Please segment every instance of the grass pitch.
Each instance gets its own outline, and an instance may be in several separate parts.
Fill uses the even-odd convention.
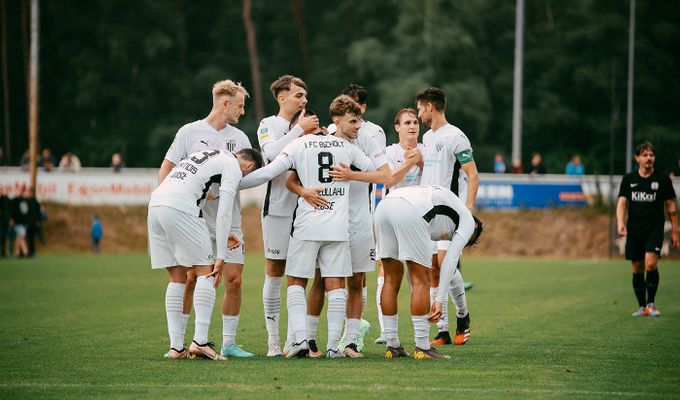
[[[316,398],[389,399],[423,397],[433,398],[455,397],[469,399],[504,398],[680,398],[680,261],[660,261],[661,285],[657,301],[663,314],[659,319],[630,317],[635,308],[629,264],[623,260],[605,261],[510,260],[466,258],[463,271],[466,279],[476,284],[468,294],[472,320],[472,339],[466,346],[441,348],[452,360],[384,360],[383,347],[371,344],[379,333],[374,302],[375,276],[369,276],[369,303],[365,315],[374,327],[367,338],[364,360],[266,359],[266,335],[261,306],[262,257],[250,256],[246,262],[243,290],[244,296],[237,342],[258,356],[250,360],[230,359],[225,362],[190,361],[170,362],[161,357],[168,347],[164,310],[165,272],[150,270],[147,255],[47,255],[31,260],[0,261],[0,293],[1,299],[0,342],[4,351],[0,359],[0,398],[11,398],[273,398],[312,399]],[[407,350],[412,350],[412,329],[408,311],[408,289],[403,287],[400,302],[400,337]],[[217,305],[210,330],[211,340],[221,343],[221,317]],[[319,344],[325,345],[325,310],[319,332]],[[193,316],[186,335],[189,341],[193,331]]]

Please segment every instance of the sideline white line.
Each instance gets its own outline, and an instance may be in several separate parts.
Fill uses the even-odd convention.
[[[337,385],[317,384],[295,385],[260,385],[214,383],[202,385],[198,384],[169,384],[141,383],[121,384],[55,383],[22,382],[24,383],[0,383],[0,388],[97,388],[134,389],[145,388],[152,389],[159,388],[168,389],[227,388],[248,391],[281,390],[322,389],[358,391],[358,387],[354,385]],[[667,395],[661,393],[610,391],[570,390],[498,388],[458,388],[444,387],[440,388],[426,387],[373,385],[361,387],[360,391],[377,391],[396,390],[400,391],[450,393],[515,393],[538,394],[560,394],[627,397],[662,397]]]

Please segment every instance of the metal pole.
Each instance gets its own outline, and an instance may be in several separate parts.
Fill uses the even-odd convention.
[[[38,119],[38,73],[39,21],[39,4],[38,0],[31,0],[31,22],[29,80],[29,142],[31,189],[35,190],[36,186],[37,164]]]
[[[628,73],[627,96],[627,108],[626,151],[626,172],[630,172],[632,169],[633,137],[633,100],[634,68],[634,52],[635,30],[635,0],[630,0],[629,31]]]
[[[524,21],[524,0],[516,0],[516,7],[515,47],[514,72],[513,110],[512,133],[512,162],[517,159],[521,160],[522,155],[521,146],[522,124],[522,107],[523,63],[523,43]]]

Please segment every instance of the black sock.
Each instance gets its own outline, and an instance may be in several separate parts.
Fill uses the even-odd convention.
[[[659,282],[659,274],[658,269],[653,271],[647,271],[646,284],[647,282],[647,295],[648,299],[647,299],[649,303],[655,303],[655,296],[658,288]]]
[[[646,307],[646,301],[645,297],[646,293],[646,286],[644,278],[644,273],[642,272],[640,273],[633,273],[632,285],[633,285],[634,292],[639,304],[639,307]]]

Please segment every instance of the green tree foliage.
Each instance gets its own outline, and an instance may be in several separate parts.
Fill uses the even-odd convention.
[[[41,27],[40,113],[41,144],[59,154],[73,149],[87,166],[108,166],[112,152],[122,152],[129,166],[156,167],[180,125],[204,117],[209,112],[211,84],[229,77],[252,89],[240,2],[195,0],[155,1],[80,0],[69,2],[42,2]],[[310,105],[327,124],[327,106],[347,82],[361,83],[369,89],[367,118],[385,127],[389,143],[397,140],[392,128],[393,115],[401,108],[414,106],[415,92],[431,85],[442,87],[448,95],[447,118],[465,131],[472,141],[480,171],[489,171],[494,153],[510,154],[511,143],[515,2],[446,0],[382,1],[340,0],[332,3],[306,1],[297,13],[293,2],[253,1],[252,16],[255,24],[263,87],[284,73],[302,76],[309,84]],[[622,173],[625,165],[625,117],[628,40],[628,2],[616,0],[526,0],[523,142],[524,165],[534,150],[542,153],[549,172],[562,173],[571,153],[582,154],[588,173],[608,173],[609,137],[613,122],[615,135],[615,173]],[[673,2],[637,2],[635,85],[635,142],[648,138],[657,145],[660,170],[669,167],[680,154],[680,82],[677,78],[680,62],[680,8]],[[22,7],[28,2],[8,2],[8,47],[14,163],[27,146],[26,65],[27,38],[22,33]],[[239,125],[256,145],[256,120],[249,104]],[[276,102],[266,89],[263,94],[267,114],[276,113]],[[618,109],[618,119],[612,120],[613,108]]]

